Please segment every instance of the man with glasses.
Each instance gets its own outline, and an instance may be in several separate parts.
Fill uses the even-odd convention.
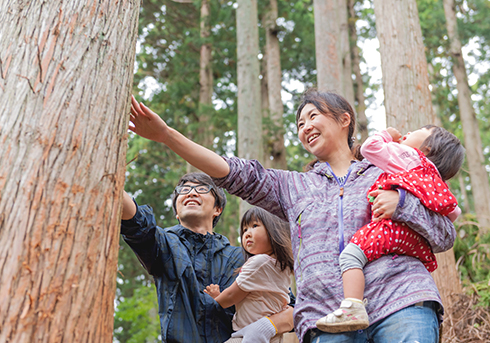
[[[236,272],[244,262],[241,248],[231,246],[227,238],[213,232],[226,204],[226,198],[222,189],[217,187],[209,176],[203,173],[191,173],[183,176],[172,194],[172,207],[180,224],[173,227],[164,229],[157,227],[152,209],[148,205],[140,206],[125,192],[123,199],[121,233],[124,239],[136,254],[142,264],[154,278],[157,290],[162,338],[162,342],[187,342],[220,343],[226,341],[232,333],[231,323],[235,308],[223,309],[212,297],[203,292],[204,288],[210,284],[218,284],[221,291],[230,286],[236,278]],[[244,336],[243,342],[268,342],[269,338],[278,332],[283,333],[292,329],[292,308],[252,324],[237,333]]]

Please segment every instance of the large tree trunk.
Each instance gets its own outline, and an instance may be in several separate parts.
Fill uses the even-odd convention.
[[[237,21],[237,57],[238,61],[237,65],[238,97],[238,156],[247,159],[252,159],[263,160],[262,130],[262,120],[259,77],[260,71],[258,56],[259,51],[258,34],[257,0],[238,0],[238,5],[236,13]],[[242,200],[240,207],[241,215],[250,206]]]
[[[360,51],[357,45],[357,39],[358,41],[356,26],[357,16],[354,7],[356,0],[348,0],[349,17],[348,20],[350,36],[352,60],[352,71],[356,77],[355,84],[355,91],[354,95],[355,103],[357,103],[357,131],[360,135],[360,142],[364,142],[368,136],[368,121],[365,113],[366,107],[365,103],[364,88],[360,66],[361,59],[360,55]]]
[[[269,97],[267,61],[268,58],[267,49],[266,49],[263,54],[262,60],[260,61],[261,77],[260,81],[261,89],[261,107],[263,122],[262,120],[263,135],[263,150],[264,168],[272,168],[272,164],[270,152],[270,140],[267,139],[269,123],[270,110]],[[262,23],[264,27],[266,26],[265,21],[265,17]]]
[[[445,309],[445,317],[444,321],[441,325],[440,342],[448,342],[445,338],[445,334],[451,331],[450,328],[453,322],[453,314],[459,312],[460,308],[453,307],[455,297],[452,295],[462,294],[463,292],[456,266],[456,263],[453,248],[445,252],[436,254],[436,256],[438,263],[438,268],[432,274],[441,296],[441,299]]]
[[[314,9],[316,65],[317,67],[317,79],[318,89],[322,91],[334,91],[340,93],[342,92],[342,75],[341,58],[338,40],[340,33],[338,18],[337,0],[313,0]]]
[[[441,297],[444,306],[452,306],[451,295],[454,294],[458,294],[462,293],[462,288],[456,266],[456,263],[453,248],[447,251],[436,255],[438,264],[438,268],[432,274],[433,277],[438,287]]]
[[[417,129],[424,125],[434,123],[435,117],[432,107],[427,66],[417,8],[416,1],[412,0],[401,1],[397,0],[374,0],[374,8],[376,19],[376,26],[378,38],[380,42],[380,50],[383,79],[387,125],[395,127],[403,133]]]
[[[267,68],[266,77],[268,103],[267,120],[265,121],[267,125],[264,129],[264,135],[267,155],[264,158],[266,167],[277,169],[287,169],[286,154],[284,143],[283,106],[281,97],[282,83],[282,73],[281,69],[279,40],[277,36],[279,29],[276,24],[278,15],[277,0],[270,0],[269,7],[264,19],[264,26],[266,33],[266,44],[265,48],[266,64]]]
[[[129,98],[131,92],[139,7],[139,0],[101,1],[54,0],[49,2],[29,1],[4,1],[0,6],[2,33],[0,41],[0,157],[0,246],[0,342],[112,342],[115,287],[120,220],[120,202],[124,180]]]
[[[212,45],[206,41],[201,45],[200,58],[200,74],[199,81],[200,85],[199,102],[199,121],[201,124],[198,130],[198,135],[199,143],[208,148],[212,148],[213,140],[211,117],[211,112],[213,109],[212,103],[213,85],[212,62]],[[201,0],[201,12],[200,35],[203,40],[209,39],[210,35],[210,6],[208,0]]]
[[[315,36],[316,63],[317,71],[317,82],[319,91],[333,91],[342,95],[352,104],[354,104],[354,93],[353,89],[351,57],[349,39],[349,30],[347,20],[347,5],[346,0],[314,0]]]
[[[200,50],[200,64],[199,85],[200,83],[199,95],[198,116],[199,126],[197,130],[197,135],[194,139],[200,144],[212,150],[214,136],[213,133],[213,125],[211,120],[213,108],[212,102],[213,86],[212,59],[212,47],[211,43],[207,41],[210,36],[210,3],[206,0],[202,0],[200,12],[200,36],[203,41]],[[187,173],[200,171],[187,162]]]
[[[352,76],[353,71],[352,66],[350,39],[350,33],[348,21],[348,5],[347,0],[337,0],[339,33],[339,40],[338,44],[340,53],[340,59],[342,71],[341,74],[341,84],[342,88],[341,95],[354,107],[355,102],[354,87]]]
[[[490,229],[490,189],[487,170],[486,172],[484,158],[478,123],[471,99],[471,92],[469,86],[461,48],[461,43],[458,36],[454,0],[443,0],[448,34],[450,41],[450,53],[453,63],[453,72],[457,82],[458,98],[458,102],[463,129],[467,159],[473,196],[476,215],[479,223],[480,231],[482,234],[487,233]]]

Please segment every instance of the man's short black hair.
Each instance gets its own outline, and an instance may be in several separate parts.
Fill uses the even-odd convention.
[[[184,185],[185,183],[190,182],[198,184],[203,184],[212,186],[211,192],[215,198],[215,202],[214,207],[220,208],[222,211],[220,215],[214,217],[213,222],[213,228],[216,226],[226,205],[226,196],[223,190],[215,184],[211,177],[204,173],[200,172],[192,172],[194,173],[189,173],[182,176],[177,185],[178,186]],[[175,189],[172,194],[172,205],[174,214],[177,214],[176,207],[176,202],[179,195]]]

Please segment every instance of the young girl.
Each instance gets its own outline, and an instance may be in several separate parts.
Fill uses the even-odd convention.
[[[454,135],[442,128],[429,125],[403,137],[395,128],[389,128],[367,139],[361,148],[362,155],[386,173],[380,175],[370,190],[403,188],[419,198],[426,207],[433,211],[448,216],[453,222],[461,212],[454,197],[443,180],[448,180],[458,172],[463,162],[464,150],[460,142]],[[340,256],[339,261],[342,273],[345,300],[343,300],[339,309],[318,320],[316,324],[319,329],[328,332],[343,332],[364,329],[369,326],[368,317],[362,300],[364,295],[364,279],[363,268],[366,263],[388,254],[402,254],[415,257],[422,261],[429,272],[434,271],[437,267],[436,259],[427,241],[420,235],[402,223],[389,219],[377,220],[378,210],[373,213],[372,222],[363,227],[355,233],[350,242]]]
[[[229,287],[220,293],[219,286],[212,284],[206,287],[204,292],[210,295],[224,308],[236,305],[236,312],[233,319],[233,330],[237,331],[258,320],[286,309],[289,302],[289,289],[291,272],[293,268],[293,262],[290,238],[288,234],[287,224],[261,208],[254,207],[246,212],[242,219],[240,228],[241,242],[246,261],[242,267],[236,281]],[[276,335],[269,341],[275,343],[282,343],[282,335]],[[230,338],[227,343],[241,342],[241,338]]]

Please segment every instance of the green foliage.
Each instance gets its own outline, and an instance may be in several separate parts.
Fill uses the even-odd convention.
[[[155,305],[155,286],[151,285],[143,285],[134,289],[132,296],[119,303],[117,310],[117,316],[115,320],[115,337],[119,342],[136,343],[144,342],[147,343],[161,341],[160,332],[160,323],[158,315],[158,311]],[[128,324],[124,329],[119,332],[117,328],[122,328],[124,324]],[[125,339],[119,335],[126,331]]]
[[[476,292],[480,297],[479,305],[486,307],[490,307],[490,233],[482,235],[476,222],[474,216],[470,214],[466,214],[463,218],[462,223],[457,229],[458,236],[454,245],[454,252],[457,263],[456,263],[463,285],[471,292]]]

